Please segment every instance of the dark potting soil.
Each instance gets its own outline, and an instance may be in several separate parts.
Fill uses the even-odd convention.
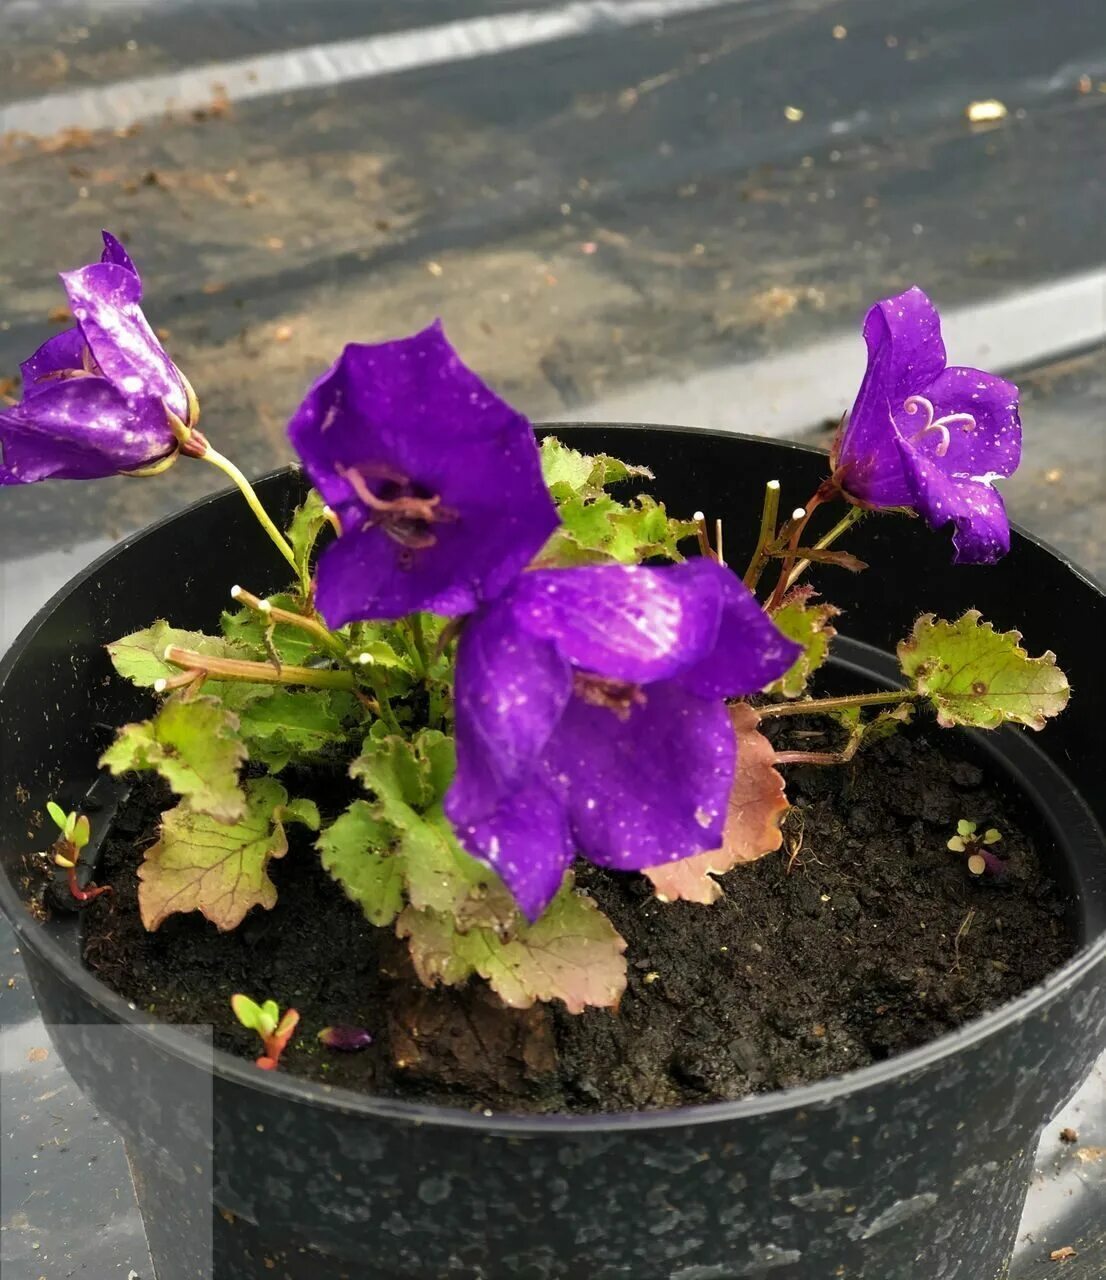
[[[115,889],[85,911],[85,962],[110,986],[165,1021],[214,1025],[216,1046],[252,1059],[261,1047],[232,1017],[227,1000],[236,990],[301,1011],[300,1031],[281,1063],[288,1072],[367,1092],[501,1111],[602,1111],[702,1103],[810,1082],[872,1063],[924,1043],[1009,1000],[1059,967],[1076,949],[1059,889],[1044,875],[1018,802],[961,751],[966,741],[931,727],[899,733],[843,767],[789,766],[785,849],[723,877],[724,897],[712,906],[659,903],[645,878],[578,865],[577,882],[597,899],[628,943],[629,985],[617,1014],[597,1009],[575,1017],[559,1006],[510,1011],[478,980],[458,990],[422,988],[391,931],[371,927],[320,867],[309,838],[293,840],[288,854],[269,868],[280,898],[272,912],[254,910],[236,932],[221,934],[197,915],[173,916],[154,935],[144,932],[137,913],[135,869],[170,798],[159,782],[142,778],[122,807],[102,852],[97,878]],[[1007,874],[1000,880],[971,877],[964,858],[945,847],[960,817],[1000,829]],[[326,1024],[354,1024],[372,1030],[373,1046],[355,1055],[330,1052],[315,1037]],[[776,721],[772,734],[792,749],[825,749],[807,725]],[[346,782],[335,777],[314,780],[324,812],[344,807]]]

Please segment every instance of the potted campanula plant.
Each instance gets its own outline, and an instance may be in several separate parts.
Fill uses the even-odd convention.
[[[45,606],[1,666],[3,906],[15,923],[40,1004],[70,1070],[124,1134],[160,1280],[325,1276],[721,1280],[738,1277],[991,1280],[1007,1273],[1038,1134],[1094,1062],[1106,1029],[1106,878],[1098,642],[1106,611],[1100,591],[1048,549],[1010,529],[996,483],[1019,465],[1018,389],[1002,377],[948,364],[936,308],[917,287],[875,304],[863,325],[868,367],[831,455],[724,433],[572,426],[538,433],[456,354],[438,323],[399,341],[348,345],[292,414],[288,436],[301,464],[252,484],[212,442],[195,393],[142,317],[140,277],[122,245],[106,233],[102,261],[62,276],[75,324],[25,361],[21,400],[0,412],[0,485],[162,474],[193,460],[215,464],[240,490],[205,500],[118,546]]]

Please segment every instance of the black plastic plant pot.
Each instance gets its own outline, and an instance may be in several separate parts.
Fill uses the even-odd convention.
[[[854,550],[878,567],[867,575],[835,575],[834,599],[848,611],[840,662],[877,684],[894,677],[889,654],[923,609],[949,617],[975,606],[1002,628],[1020,628],[1031,651],[1055,648],[1076,692],[1068,711],[1040,735],[1006,729],[979,740],[993,770],[1024,798],[1052,876],[1065,892],[1082,945],[1076,957],[1043,985],[951,1035],[853,1074],[810,1086],[678,1111],[572,1117],[489,1115],[328,1090],[211,1050],[193,1032],[152,1024],[78,963],[79,917],[38,918],[28,908],[30,857],[49,841],[37,822],[47,799],[98,805],[95,828],[106,827],[116,791],[99,777],[96,762],[117,724],[147,711],[144,696],[113,675],[102,645],[164,616],[185,627],[214,629],[233,578],[272,591],[283,585],[282,565],[236,494],[205,501],[125,542],[68,585],[30,624],[0,666],[2,903],[15,924],[41,1010],[69,1070],[126,1139],[159,1280],[207,1280],[210,1249],[217,1280],[578,1280],[836,1280],[995,1280],[1007,1272],[1041,1130],[1085,1078],[1106,1040],[1106,764],[1101,722],[1106,696],[1100,637],[1106,633],[1106,596],[1060,556],[1023,534],[1003,563],[987,569],[951,569],[949,540],[905,519],[870,520],[858,527]],[[826,473],[823,455],[759,439],[656,428],[558,427],[580,449],[609,451],[655,470],[657,494],[679,515],[700,509],[725,518],[728,547],[753,541],[765,480],[780,478],[787,502],[802,502]],[[287,517],[303,493],[303,477],[290,469],[263,480],[259,490],[273,513]],[[213,1192],[204,1180],[214,1130]]]

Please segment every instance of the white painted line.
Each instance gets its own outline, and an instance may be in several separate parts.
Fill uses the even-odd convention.
[[[837,419],[851,406],[865,368],[865,352],[858,315],[856,331],[781,355],[741,362],[698,373],[681,382],[666,381],[616,393],[571,412],[573,421],[658,423],[707,427],[777,437],[801,434],[826,419]],[[999,372],[1011,372],[1106,342],[1106,270],[1098,270],[972,306],[947,309],[941,318],[950,363]]]
[[[0,107],[0,133],[47,135],[72,126],[93,130],[120,128],[173,111],[188,111],[210,105],[217,93],[238,103],[290,92],[299,92],[437,65],[467,61],[610,29],[622,29],[739,3],[747,0],[572,0],[557,7],[465,19],[434,26],[317,45],[305,48],[209,64],[78,91],[45,95]]]

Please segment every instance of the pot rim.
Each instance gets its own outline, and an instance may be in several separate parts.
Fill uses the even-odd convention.
[[[0,905],[19,938],[53,973],[103,1013],[191,1065],[237,1086],[274,1093],[290,1103],[324,1108],[341,1114],[515,1136],[548,1137],[614,1131],[647,1131],[728,1122],[790,1110],[811,1110],[924,1070],[1023,1019],[1075,984],[1106,959],[1106,931],[1046,979],[1006,1004],[919,1047],[845,1074],[803,1085],[729,1101],[666,1109],[582,1115],[492,1114],[370,1095],[273,1072],[262,1072],[246,1060],[207,1046],[172,1024],[153,1022],[83,967],[75,973],[62,947],[36,922],[6,875],[0,875]],[[59,604],[118,555],[165,526],[209,504],[236,496],[230,488],[211,493],[120,541],[67,582],[29,620],[0,661],[1,689],[44,621]],[[709,428],[627,423],[558,422],[535,424],[538,430],[606,429],[690,434],[773,446],[798,453],[825,454],[824,450],[794,442]],[[1106,587],[1046,541],[1013,524],[1016,538],[1041,548],[1099,595],[1106,595]],[[263,474],[256,484],[301,469],[293,463]]]

